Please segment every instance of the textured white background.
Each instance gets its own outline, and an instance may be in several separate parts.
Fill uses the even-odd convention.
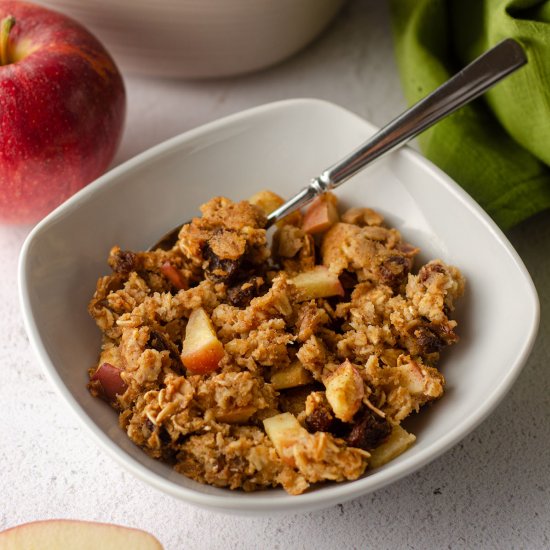
[[[0,529],[31,520],[59,517],[106,521],[139,527],[154,533],[169,550],[184,548],[214,549],[243,548],[389,549],[394,548],[550,548],[550,214],[546,212],[508,233],[526,264],[538,288],[542,309],[541,330],[532,356],[506,400],[473,434],[433,463],[394,485],[349,503],[315,513],[258,519],[228,517],[196,509],[165,495],[136,480],[96,448],[78,426],[70,411],[46,380],[24,333],[17,300],[16,267],[19,250],[29,228],[0,227],[0,505]],[[129,109],[126,133],[115,163],[119,163],[166,138],[232,112],[274,100],[303,96],[323,98],[338,103],[380,126],[405,107],[394,63],[387,10],[383,1],[351,1],[323,37],[288,62],[251,76],[208,82],[161,81],[127,77]]]

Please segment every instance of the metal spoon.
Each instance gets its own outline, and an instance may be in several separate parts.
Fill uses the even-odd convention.
[[[313,200],[317,196],[337,187],[375,160],[401,146],[440,120],[479,96],[492,86],[527,62],[527,58],[521,46],[513,39],[506,39],[473,61],[440,87],[414,105],[380,130],[350,154],[324,171],[309,184],[280,207],[269,214],[267,220],[267,227]],[[150,250],[158,248],[168,249],[174,245],[183,223],[163,236]]]

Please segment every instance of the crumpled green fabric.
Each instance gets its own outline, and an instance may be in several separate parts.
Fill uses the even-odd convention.
[[[493,218],[502,228],[507,229],[532,215],[550,207],[550,0],[391,0],[392,17],[397,61],[407,101],[411,104],[425,96],[473,59],[505,38],[513,38],[523,46],[528,56],[528,64],[499,83],[481,98],[440,122],[419,137],[420,146],[424,154],[462,186]]]

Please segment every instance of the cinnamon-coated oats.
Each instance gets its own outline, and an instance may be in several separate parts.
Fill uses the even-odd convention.
[[[435,259],[413,272],[414,259],[420,250],[403,241],[397,229],[384,227],[382,216],[369,208],[352,208],[315,237],[302,227],[299,214],[278,225],[269,248],[265,227],[267,214],[258,206],[217,197],[202,206],[202,215],[183,227],[177,243],[170,251],[132,252],[113,247],[107,260],[113,273],[99,279],[88,309],[104,336],[98,364],[90,370],[90,392],[109,401],[130,438],[152,456],[171,463],[177,471],[202,483],[248,491],[280,485],[291,494],[300,494],[315,482],[355,480],[373,463],[379,465],[404,451],[415,439],[400,427],[402,420],[443,394],[445,382],[437,367],[441,350],[457,341],[456,322],[450,318],[454,303],[464,290],[464,280],[458,269]],[[197,334],[185,334],[190,315],[200,307],[205,313],[203,327]],[[278,198],[270,193],[264,202],[271,203]]]

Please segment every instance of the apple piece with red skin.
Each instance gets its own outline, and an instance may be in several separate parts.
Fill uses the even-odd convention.
[[[142,530],[111,524],[77,520],[54,519],[50,520],[38,521],[18,525],[0,532],[0,548],[7,550],[14,550],[40,548],[42,550],[57,550],[61,548],[70,548],[74,550],[117,550],[121,549],[144,550],[163,550],[163,546],[154,536]]]
[[[325,193],[315,199],[307,209],[304,215],[302,225],[302,230],[311,235],[321,233],[327,230],[333,225],[339,221],[339,216],[336,204],[337,200],[335,196],[330,193]]]
[[[126,100],[124,84],[114,61],[95,37],[75,21],[54,11],[22,1],[0,0],[0,7],[0,115],[0,223],[32,223],[44,216],[81,188],[101,175],[112,161],[120,140],[124,123]]]
[[[194,309],[189,318],[182,347],[181,360],[188,371],[195,374],[206,374],[215,371],[218,367],[221,360],[225,354],[223,345],[217,337],[214,328],[208,315],[203,308]]]
[[[299,291],[299,295],[298,299],[304,300],[334,296],[344,296],[344,289],[337,275],[331,272],[325,266],[316,266],[311,270],[302,272],[295,276],[290,280],[296,287]]]
[[[109,363],[105,362],[100,365],[90,379],[92,381],[98,381],[104,396],[108,401],[114,401],[117,395],[123,395],[127,388],[127,384],[123,380],[121,376],[122,370],[119,368]]]
[[[188,289],[188,284],[183,274],[168,261],[167,261],[162,264],[160,269],[161,273],[167,278],[176,289],[180,290],[184,290]]]

